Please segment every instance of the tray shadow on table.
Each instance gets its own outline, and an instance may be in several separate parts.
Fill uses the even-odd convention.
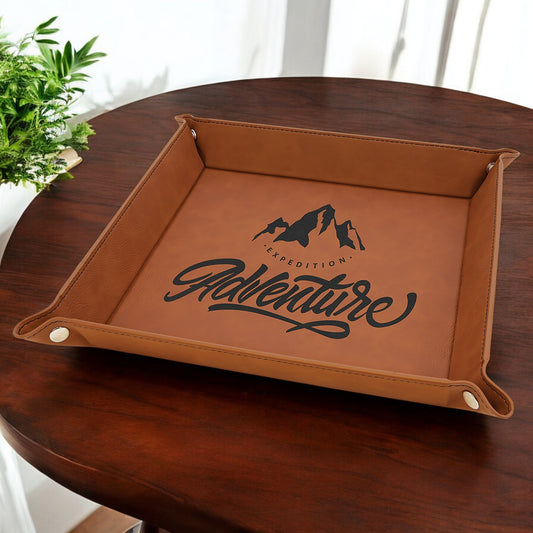
[[[141,436],[144,426],[157,437],[182,435],[184,426],[188,428],[191,441],[212,431],[216,434],[230,432],[241,433],[248,439],[252,433],[259,439],[268,439],[282,446],[284,441],[297,443],[297,448],[293,452],[302,453],[302,445],[335,463],[342,461],[354,464],[362,447],[380,461],[392,458],[403,447],[420,447],[420,453],[443,455],[454,460],[466,460],[472,465],[483,465],[490,454],[489,424],[491,420],[474,413],[336,390],[141,356],[91,348],[69,348],[63,355],[67,364],[58,379],[77,384],[77,394],[72,408],[102,409],[104,419],[110,413],[117,425],[139,433],[139,446],[145,441]],[[291,454],[291,450],[279,448],[283,454]],[[131,451],[135,451],[135,442],[130,442]]]

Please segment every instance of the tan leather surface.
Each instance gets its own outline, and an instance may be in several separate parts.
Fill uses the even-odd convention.
[[[134,278],[145,259],[194,183],[202,169],[203,165],[195,150],[189,129],[183,124],[162,151],[162,157],[154,163],[125,202],[122,208],[109,223],[98,242],[90,249],[80,266],[66,282],[47,314],[52,311],[57,315],[82,318],[99,322],[105,322]],[[30,327],[36,327],[42,320],[38,314],[24,325],[23,332]]]
[[[226,121],[185,117],[198,134],[198,148],[207,167],[259,173],[365,186],[470,198],[484,178],[487,164],[496,160],[500,154],[512,152],[508,150],[494,150],[429,143],[343,134],[331,132],[305,132],[297,129],[255,124],[231,123]]]
[[[18,324],[14,335],[33,341],[51,343],[47,335],[60,324],[72,331],[65,344],[102,347],[390,397],[466,409],[462,394],[469,390],[479,402],[479,412],[507,418],[512,414],[512,401],[486,377],[485,368],[489,357],[500,216],[502,170],[518,154],[509,150],[487,150],[214,121],[186,117],[197,134],[196,146],[188,125],[181,118],[178,131],[48,308]],[[487,177],[486,166],[498,161]]]
[[[484,182],[471,200],[462,271],[462,278],[453,351],[449,375],[450,379],[466,378],[478,384],[491,399],[492,403],[499,406],[499,411],[507,413],[513,409],[507,397],[486,375],[485,369],[490,357],[491,334],[496,281],[501,212],[503,161],[499,161],[492,169]]]
[[[367,368],[438,377],[447,377],[454,326],[468,204],[468,200],[323,183],[206,169],[192,192],[145,265],[110,321],[114,325],[223,345]],[[304,330],[285,333],[290,324],[249,312],[229,311],[209,311],[209,305],[218,302],[208,295],[199,303],[198,291],[173,302],[164,302],[163,295],[180,290],[171,282],[176,275],[191,265],[218,258],[242,259],[245,263],[244,277],[250,276],[264,263],[268,269],[260,278],[265,281],[286,272],[291,287],[299,275],[314,275],[326,280],[345,274],[344,282],[370,281],[370,298],[391,297],[395,301],[390,309],[378,315],[381,321],[393,320],[406,308],[406,294],[416,292],[417,301],[409,317],[392,327],[372,328],[364,318],[348,323],[351,333],[343,339],[332,339]],[[294,242],[273,241],[273,235],[266,234],[252,240],[268,223],[280,217],[292,221],[326,204],[334,206],[336,218],[352,220],[365,246],[364,251],[339,246],[332,226],[320,235],[318,227],[311,232],[309,245],[305,248]],[[289,313],[284,305],[279,314],[298,320],[308,321],[325,317],[298,312]],[[316,287],[315,283],[299,282],[300,287]],[[256,299],[252,297],[244,303],[256,306]],[[211,270],[204,268],[197,271],[203,274]],[[347,313],[341,313],[338,318],[346,319]],[[264,309],[274,311],[268,304]]]

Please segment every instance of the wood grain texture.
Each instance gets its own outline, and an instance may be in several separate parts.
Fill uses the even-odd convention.
[[[531,386],[533,341],[530,297],[533,292],[533,111],[491,99],[442,89],[389,82],[320,78],[282,79],[224,83],[162,94],[107,113],[91,121],[97,133],[73,181],[61,183],[35,200],[17,226],[0,268],[0,421],[4,435],[21,455],[46,474],[88,498],[171,531],[281,531],[294,532],[399,531],[429,531],[530,531],[533,526],[531,452],[533,413]],[[516,410],[513,419],[503,421],[463,412],[330,390],[101,350],[38,345],[12,339],[11,330],[18,320],[47,305],[176,128],[172,116],[183,114],[492,148],[510,147],[523,154],[505,173],[500,255],[489,374],[514,398]]]

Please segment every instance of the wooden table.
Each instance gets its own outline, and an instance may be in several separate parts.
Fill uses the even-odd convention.
[[[3,434],[22,456],[50,477],[84,496],[171,531],[226,531],[243,530],[288,532],[409,531],[529,531],[533,528],[532,475],[532,306],[533,111],[482,97],[440,89],[398,83],[342,79],[307,78],[242,81],[174,91],[140,101],[93,119],[96,134],[74,181],[61,183],[38,197],[22,218],[9,245],[0,272],[0,420]],[[524,153],[505,173],[502,230],[490,374],[514,398],[517,413],[507,422],[471,413],[353,394],[102,350],[37,345],[12,339],[11,330],[18,320],[47,305],[175,129],[173,116],[180,113],[247,121],[494,148],[509,147]]]

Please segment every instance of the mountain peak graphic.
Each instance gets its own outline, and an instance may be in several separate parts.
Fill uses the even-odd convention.
[[[318,227],[320,216],[321,215],[319,235],[323,233],[330,225],[333,222],[340,247],[347,246],[357,250],[356,246],[349,233],[350,231],[354,231],[359,250],[366,250],[359,235],[351,220],[347,220],[339,224],[335,217],[335,210],[329,203],[317,209],[309,212],[292,224],[288,223],[281,217],[268,224],[265,229],[256,234],[253,240],[257,239],[261,235],[267,233],[274,235],[277,229],[282,229],[283,231],[277,235],[274,241],[285,241],[289,242],[296,241],[303,247],[309,246],[309,235],[311,231]]]

